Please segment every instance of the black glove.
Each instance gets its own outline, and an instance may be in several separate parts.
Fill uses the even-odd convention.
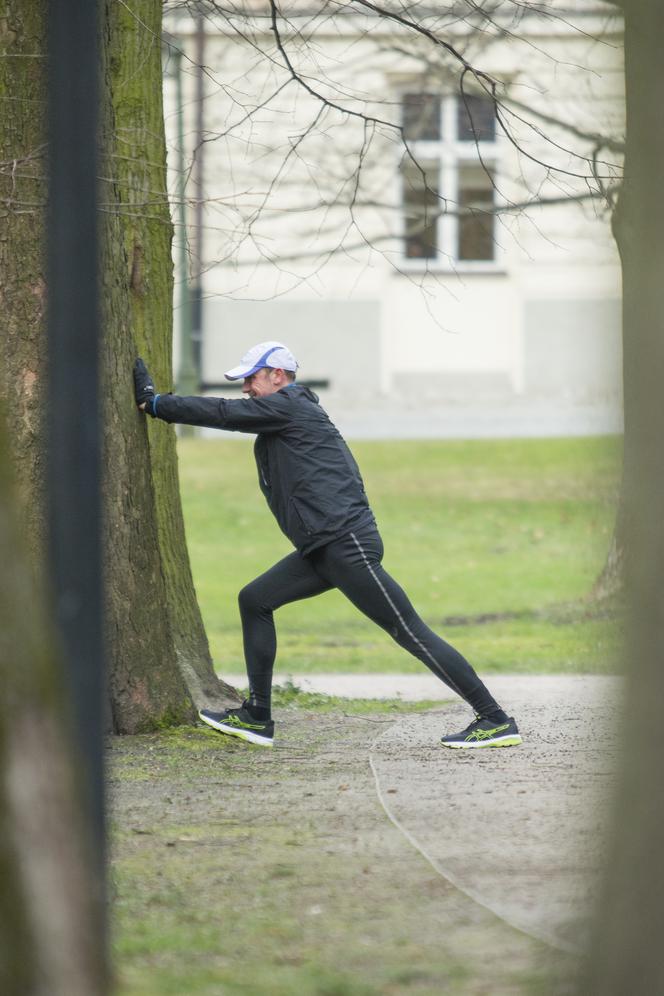
[[[155,396],[155,390],[153,382],[143,360],[140,357],[135,361],[133,373],[134,379],[135,397],[137,406],[145,403],[145,412],[154,416],[154,409],[153,404]]]

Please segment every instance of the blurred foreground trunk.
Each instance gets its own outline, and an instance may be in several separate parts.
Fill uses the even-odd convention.
[[[3,424],[0,428],[0,678],[3,690],[0,699],[0,914],[0,992],[5,996],[101,996],[105,991],[105,958],[97,879],[80,796],[81,783],[76,774],[64,703],[54,635],[47,622],[40,590],[25,547],[10,480],[10,464]]]
[[[664,6],[660,0],[625,0],[626,29],[627,148],[624,180],[615,227],[623,268],[624,328],[625,440],[624,502],[625,570],[629,617],[626,650],[627,681],[622,766],[615,808],[614,837],[587,975],[581,992],[616,996],[664,993],[664,960],[660,949],[664,932],[664,805],[659,738],[664,697],[664,200],[661,187],[664,174],[664,129],[662,113],[664,74],[660,43],[664,37]]]

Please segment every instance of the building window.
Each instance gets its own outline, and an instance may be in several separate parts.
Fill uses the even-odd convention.
[[[493,100],[480,96],[442,96],[429,92],[405,93],[402,98],[402,122],[403,132],[413,158],[405,156],[401,171],[404,255],[406,259],[448,262],[495,261],[494,218],[495,192],[494,181],[497,163],[496,123]]]
[[[424,160],[416,162],[407,161],[402,169],[403,201],[405,224],[405,251],[408,259],[436,259],[438,252],[438,219],[440,211],[440,199],[439,182],[440,172],[438,160],[429,161]]]
[[[404,95],[402,106],[404,136],[411,141],[440,141],[441,133],[440,99],[436,94],[426,93],[413,93]]]
[[[479,163],[460,163],[458,171],[458,199],[459,215],[457,223],[457,259],[462,260],[492,260],[494,256],[493,209],[494,202],[493,169]]]
[[[459,96],[455,98],[457,111],[457,137],[460,142],[495,141],[495,111],[494,102],[489,98],[467,95],[463,97]]]

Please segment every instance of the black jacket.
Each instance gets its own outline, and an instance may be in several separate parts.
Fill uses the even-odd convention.
[[[374,523],[359,469],[347,445],[311,390],[297,384],[292,384],[266,397],[237,400],[159,395],[156,404],[156,416],[164,421],[252,433],[257,433],[254,450],[261,489],[282,530],[300,552],[305,554],[354,528]]]

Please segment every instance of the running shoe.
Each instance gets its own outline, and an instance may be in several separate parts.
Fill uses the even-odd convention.
[[[200,710],[198,714],[201,720],[207,725],[220,732],[260,746],[272,747],[274,739],[274,724],[273,720],[263,721],[255,719],[246,708],[246,701],[241,707],[228,709],[220,713],[207,710]]]
[[[516,746],[523,742],[514,719],[509,717],[506,722],[498,724],[493,720],[477,717],[463,732],[441,738],[442,746],[459,749],[474,749],[479,748]]]

